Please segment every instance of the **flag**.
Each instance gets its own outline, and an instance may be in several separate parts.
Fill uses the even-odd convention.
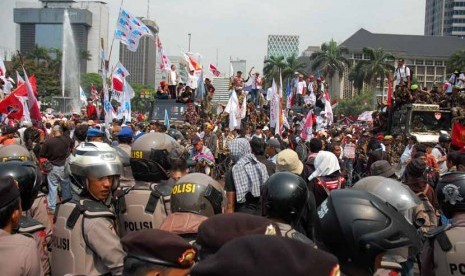
[[[203,78],[203,71],[201,71],[200,75],[197,81],[197,88],[195,92],[196,93],[195,98],[197,100],[203,100],[205,94],[206,94],[205,90],[205,86]]]
[[[91,96],[92,100],[97,100],[99,99],[99,95],[95,85],[93,84],[92,83],[91,90]]]
[[[212,74],[216,77],[219,77],[220,76],[221,72],[217,70],[217,67],[211,64],[209,64],[209,69]]]
[[[121,107],[120,105],[118,117],[121,118],[125,117],[125,121],[131,121],[131,98],[133,98],[135,93],[133,89],[128,82],[124,82],[124,90],[121,102],[122,102]]]
[[[300,135],[303,140],[308,142],[312,139],[313,127],[313,121],[312,114],[313,114],[312,110],[310,110],[307,115],[306,118],[302,131]]]
[[[164,124],[168,130],[170,127],[170,122],[167,110],[165,107],[164,120]]]
[[[27,96],[28,91],[27,88],[26,82],[24,82],[24,83],[20,85],[14,90],[11,92],[13,93],[17,96]],[[34,75],[33,75],[27,79],[29,79],[30,86],[31,85],[35,95],[37,96],[37,90],[36,79]]]
[[[153,37],[153,34],[148,27],[144,24],[137,18],[133,16],[126,10],[123,7],[120,11],[119,16],[117,20],[115,38],[120,40],[124,44],[127,46],[128,50],[135,52],[138,49],[139,41],[142,37],[147,36]]]
[[[0,113],[5,114],[7,115],[9,119],[12,119],[21,120],[23,116],[23,105],[20,100],[16,95],[12,94],[9,95],[2,100],[0,102]]]
[[[288,109],[292,107],[292,102],[291,104],[292,98],[291,87],[289,81],[288,82],[286,88],[286,95],[287,99],[286,108]]]
[[[325,100],[325,111],[326,117],[328,120],[328,125],[331,125],[333,121],[333,113],[331,104],[330,99],[329,92],[328,94],[328,89],[326,89],[325,92],[324,96]]]
[[[240,129],[241,121],[241,113],[239,109],[239,101],[236,93],[232,92],[227,105],[224,111],[228,113],[229,115],[229,126],[230,130],[239,129]]]
[[[160,69],[163,70],[167,70],[171,68],[171,64],[169,59],[165,52],[160,39],[158,35],[156,43],[157,41],[158,54],[160,58]]]
[[[388,107],[390,107],[392,103],[393,86],[393,84],[391,79],[391,75],[389,72],[388,77],[388,88],[387,99],[387,103]]]
[[[33,91],[33,88],[30,82],[24,67],[23,66],[23,71],[25,78],[25,84],[27,89],[27,93],[29,109],[30,115],[32,120],[36,120],[38,122],[42,121],[42,117],[41,115],[39,106],[36,98]]]
[[[202,69],[200,65],[200,63],[201,55],[197,53],[198,54],[188,53],[183,53],[183,55],[185,59],[189,66],[189,70],[192,71],[198,71]]]
[[[3,77],[3,79],[6,75],[6,68],[3,60],[1,56],[0,58],[0,77]]]
[[[277,93],[275,93],[274,98],[276,108],[275,109],[276,115],[276,119],[275,134],[277,134],[281,135],[283,126],[284,125],[283,123],[284,117],[282,113],[282,107],[281,100],[283,96],[282,83],[282,76],[280,71],[280,82]]]
[[[80,100],[82,103],[82,105],[87,106],[87,98],[85,93],[81,86],[79,87],[80,89]]]
[[[277,117],[276,116],[276,110],[275,110],[277,107],[275,103],[275,96],[277,93],[277,86],[275,80],[273,79],[271,90],[271,92],[267,97],[269,96],[270,104],[270,127],[274,127],[276,124]]]
[[[125,67],[119,62],[118,62],[112,74],[112,90],[117,92],[122,93],[124,89],[125,77],[129,76],[129,73]]]
[[[465,147],[465,125],[461,124],[461,123],[457,121],[453,123],[452,128],[451,136],[453,145],[461,148]]]
[[[16,71],[16,76],[17,80],[16,83],[17,87],[18,87],[23,84],[25,83],[24,79],[21,77],[18,71]],[[35,77],[33,78],[35,79]],[[33,81],[35,82],[35,80]]]

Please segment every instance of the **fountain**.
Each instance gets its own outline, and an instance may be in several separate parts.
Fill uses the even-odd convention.
[[[80,77],[80,66],[78,58],[78,53],[69,16],[68,9],[65,9],[63,19],[63,33],[62,56],[62,70],[61,75],[62,93],[62,97],[54,97],[59,103],[60,112],[67,113],[75,112],[80,113],[80,106],[81,108],[80,99],[79,83]]]

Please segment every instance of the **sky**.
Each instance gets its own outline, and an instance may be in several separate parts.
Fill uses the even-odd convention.
[[[155,20],[160,29],[160,38],[168,55],[179,55],[188,49],[188,33],[191,33],[191,51],[202,54],[202,64],[206,66],[210,63],[215,64],[221,72],[229,72],[229,60],[238,58],[247,60],[247,70],[252,66],[261,71],[267,48],[267,38],[269,34],[300,35],[299,54],[309,46],[318,46],[331,39],[341,43],[361,28],[377,33],[415,34],[422,35],[424,28],[425,0],[391,0],[387,1],[367,0],[264,0],[260,1],[240,0],[195,0],[123,0],[123,7],[136,16],[147,17],[147,1],[150,1],[149,19]],[[16,0],[1,0],[0,15],[1,20],[0,35],[0,48],[16,49],[16,40],[15,25],[13,21],[13,10]],[[106,0],[110,9],[110,28],[115,25],[121,0]],[[112,53],[112,64],[118,58],[118,50]],[[38,2],[38,0],[19,0],[23,2]],[[114,37],[111,30],[109,40]]]

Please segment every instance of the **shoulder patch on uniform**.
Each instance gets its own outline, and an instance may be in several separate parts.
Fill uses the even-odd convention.
[[[116,216],[115,215],[106,205],[99,201],[89,200],[82,200],[81,203],[84,210],[84,216],[89,218],[96,217],[110,217],[114,218]]]
[[[169,185],[165,184],[160,184],[156,186],[155,185],[154,191],[155,191],[161,196],[169,196],[171,193],[171,189],[173,188]]]
[[[457,204],[457,202],[461,202],[463,201],[463,197],[461,197],[459,189],[459,187],[453,184],[448,184],[443,187],[442,191],[445,197],[443,202],[447,202],[453,205]]]
[[[424,236],[427,238],[433,238],[442,233],[446,231],[451,228],[451,225],[450,224],[446,225],[440,226],[427,232]]]
[[[40,230],[44,230],[45,228],[46,227],[39,222],[31,218],[24,216],[23,215],[20,219],[18,233],[24,234],[25,233],[33,233]]]

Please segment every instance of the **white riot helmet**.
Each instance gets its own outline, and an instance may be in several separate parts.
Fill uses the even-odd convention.
[[[115,176],[112,186],[113,191],[119,186],[119,177],[122,171],[122,164],[116,151],[106,143],[96,142],[88,143],[81,143],[75,150],[75,153],[70,156],[70,178],[73,185],[73,188],[78,195],[84,194],[87,190],[88,178],[99,178],[107,176]]]

